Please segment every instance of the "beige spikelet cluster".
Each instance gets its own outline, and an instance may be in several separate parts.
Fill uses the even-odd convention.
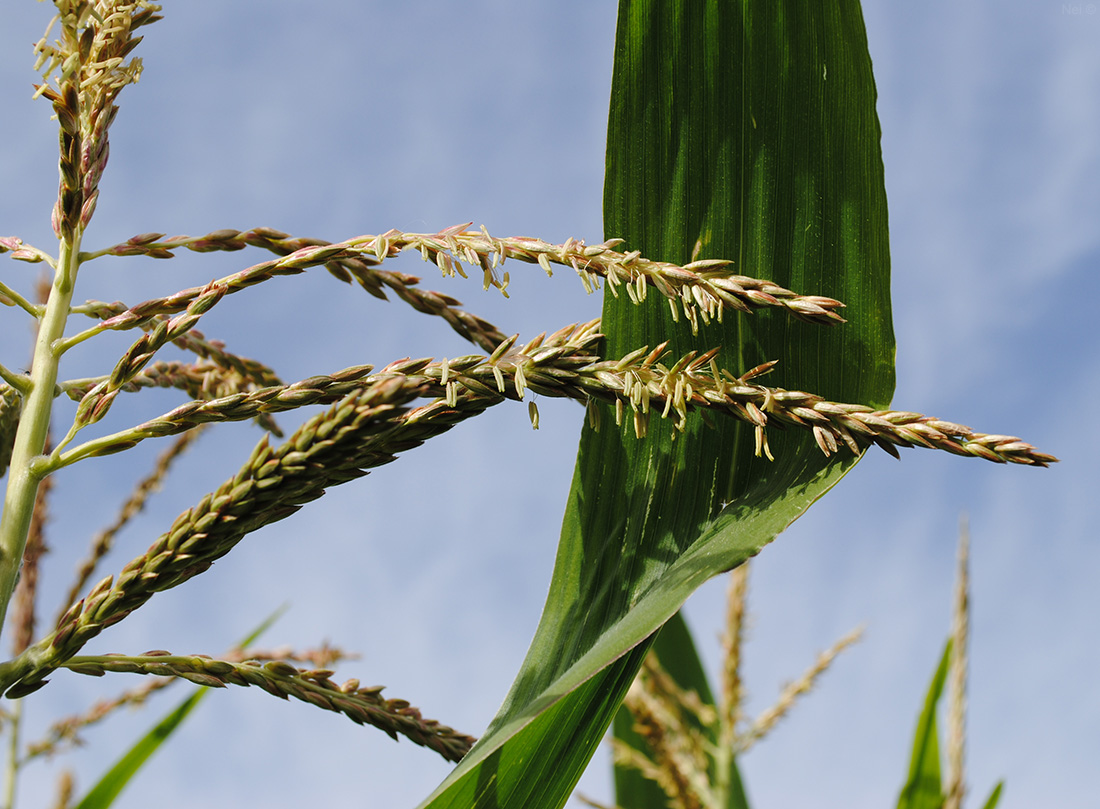
[[[58,754],[67,748],[85,744],[80,732],[110,717],[118,708],[143,706],[153,694],[185,680],[179,676],[159,676],[139,686],[125,690],[113,697],[97,700],[88,710],[64,717],[54,722],[42,738],[28,743],[26,747],[25,760]],[[326,669],[339,662],[358,657],[326,643],[317,648],[298,650],[285,646],[270,650],[251,648],[230,650],[223,656],[225,660],[236,663],[281,661],[285,663],[309,662],[315,669]]]
[[[723,809],[729,805],[730,784],[725,780],[732,757],[743,754],[770,731],[792,708],[798,697],[808,692],[841,651],[858,640],[862,630],[851,632],[818,657],[814,664],[796,681],[783,689],[777,703],[751,722],[744,722],[742,711],[744,692],[739,672],[747,587],[748,563],[733,570],[728,601],[720,705],[706,704],[695,691],[686,690],[670,675],[651,651],[623,703],[634,722],[633,729],[642,743],[635,747],[618,738],[612,741],[615,764],[636,770],[661,788],[671,809]]]
[[[896,447],[923,447],[1003,463],[1045,466],[1058,460],[1013,436],[987,435],[955,423],[907,411],[876,411],[868,406],[830,402],[812,394],[757,385],[750,380],[761,373],[759,367],[738,378],[716,368],[717,349],[698,355],[692,352],[666,367],[664,344],[651,351],[644,347],[618,360],[601,360],[597,354],[599,320],[563,328],[545,345],[543,335],[516,349],[517,336],[503,340],[489,356],[473,355],[439,361],[422,360],[397,362],[372,375],[370,366],[359,366],[289,384],[256,387],[256,381],[231,378],[229,389],[221,372],[209,366],[193,366],[186,372],[170,364],[154,365],[149,372],[141,373],[152,354],[150,347],[167,344],[182,327],[167,326],[180,317],[156,321],[159,327],[136,341],[108,379],[70,383],[66,389],[81,402],[75,424],[50,461],[55,469],[88,457],[120,451],[150,438],[176,434],[206,423],[257,418],[311,404],[328,404],[356,389],[368,387],[390,377],[403,376],[426,397],[439,396],[451,405],[459,388],[488,398],[487,405],[508,399],[522,400],[527,389],[542,395],[613,404],[618,424],[630,407],[636,436],[644,438],[652,413],[664,418],[674,414],[681,429],[690,411],[722,413],[755,427],[758,453],[771,457],[764,428],[771,422],[812,431],[820,451],[829,456],[843,447],[855,454],[874,443],[897,457]],[[191,390],[232,392],[213,398],[198,398],[154,420],[64,450],[78,430],[103,417],[119,392],[151,386],[170,386]]]
[[[141,73],[141,61],[138,57],[127,58],[141,40],[134,31],[159,19],[159,6],[140,0],[121,2],[117,0],[57,0],[58,12],[35,50],[38,56],[35,68],[43,74],[44,81],[36,91],[52,103],[61,131],[60,190],[53,216],[54,229],[59,238],[69,239],[92,218],[99,192],[98,187],[108,159],[108,131],[118,111],[114,101],[125,86],[137,81]],[[50,42],[50,33],[57,23],[60,27],[59,39]]]
[[[343,714],[357,723],[371,725],[382,730],[396,740],[399,735],[438,753],[448,761],[457,762],[467,753],[475,740],[433,720],[424,718],[418,709],[401,699],[388,699],[381,696],[382,686],[361,687],[358,680],[350,679],[339,685],[330,679],[334,672],[327,669],[300,669],[280,660],[266,662],[218,660],[201,655],[178,656],[157,650],[138,656],[107,655],[72,658],[64,664],[67,669],[86,675],[101,676],[109,671],[180,678],[206,687],[255,686],[281,699],[291,697],[327,710]]]
[[[660,664],[652,652],[646,659],[623,704],[634,720],[634,730],[643,740],[646,749],[642,751],[616,740],[612,749],[616,764],[632,767],[659,785],[669,799],[669,806],[675,809],[701,809],[718,805],[709,777],[712,749],[704,729],[714,724],[717,717],[713,708],[703,703],[695,692],[682,689]]]

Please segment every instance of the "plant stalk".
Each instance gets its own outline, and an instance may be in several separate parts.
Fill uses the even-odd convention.
[[[73,232],[71,240],[62,239],[52,287],[45,311],[40,322],[33,355],[30,389],[26,396],[12,452],[2,516],[0,520],[0,633],[16,585],[31,522],[37,490],[44,473],[34,462],[42,453],[47,436],[58,373],[59,354],[54,345],[63,335],[74,290],[82,228],[78,227]]]
[[[22,715],[22,701],[16,699],[10,721],[10,733],[6,766],[6,780],[4,791],[3,809],[14,809],[15,801],[17,778],[19,767],[19,733]]]

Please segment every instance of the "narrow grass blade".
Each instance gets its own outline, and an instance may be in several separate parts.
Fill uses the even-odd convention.
[[[939,809],[944,802],[936,714],[936,709],[943,692],[950,660],[951,645],[948,641],[929,688],[915,731],[908,778],[898,799],[898,809]],[[994,792],[999,795],[999,789]]]
[[[128,750],[100,779],[77,805],[75,809],[104,809],[110,805],[150,758],[168,739],[211,689],[200,687],[163,718]],[[248,635],[237,644],[237,648],[246,648],[257,640],[288,608],[284,604]]]
[[[152,729],[127,751],[101,778],[82,800],[77,804],[76,809],[102,809],[111,805],[115,799],[149,759],[169,737],[199,703],[209,689],[199,688],[156,724]]]
[[[995,809],[999,802],[1003,790],[1004,782],[1000,780],[995,786],[989,797],[983,805],[983,809]]]
[[[788,288],[846,301],[848,323],[832,329],[759,313],[701,325],[696,333],[652,295],[638,305],[606,293],[603,322],[609,357],[668,341],[672,356],[722,346],[718,364],[737,376],[767,360],[781,360],[772,380],[779,386],[882,407],[889,402],[894,384],[886,210],[875,96],[861,11],[855,0],[828,4],[727,2],[716,0],[621,0],[609,123],[604,207],[606,236],[626,239],[624,247],[659,260],[734,259],[733,272],[768,277]],[[653,418],[645,441],[603,408],[600,430],[584,429],[548,600],[532,645],[502,709],[481,740],[425,805],[441,807],[555,807],[563,805],[645,656],[650,637],[701,583],[756,554],[851,468],[852,457],[824,458],[812,439],[789,431],[773,438],[774,463],[755,455],[754,431],[727,421],[712,429],[694,417],[676,437],[669,421]]]

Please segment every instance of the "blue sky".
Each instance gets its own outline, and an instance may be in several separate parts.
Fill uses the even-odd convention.
[[[972,535],[973,613],[969,777],[975,803],[1002,776],[1008,781],[1002,807],[1088,806],[1100,736],[1096,506],[1098,439],[1086,421],[1100,392],[1100,344],[1093,323],[1100,259],[1100,14],[1092,3],[876,3],[864,5],[878,90],[890,215],[898,379],[894,405],[1021,437],[1064,459],[1052,470],[1008,468],[931,453],[873,454],[763,554],[753,568],[746,670],[751,710],[759,711],[825,647],[858,623],[869,631],[789,718],[742,762],[754,806],[882,807],[897,799],[915,716],[948,628],[958,515],[968,513]],[[497,234],[602,240],[601,187],[615,10],[613,3],[276,2],[167,3],[166,19],[145,31],[143,80],[123,94],[98,211],[86,245],[106,245],[149,230],[191,234],[264,225],[329,240],[395,228],[430,231],[471,220]],[[524,407],[501,407],[253,537],[191,586],[167,593],[96,641],[99,651],[218,652],[289,598],[293,608],[269,635],[272,644],[312,645],[325,638],[363,654],[339,673],[378,683],[448,724],[476,735],[493,714],[524,654],[545,595],[582,412],[574,404],[543,400],[541,431],[531,432]],[[195,800],[414,807],[448,770],[433,754],[300,705],[273,705],[265,693],[216,693],[119,805],[191,806]],[[222,303],[200,326],[238,352],[275,362],[287,380],[363,362],[468,352],[444,325],[316,275],[278,280]],[[41,34],[51,8],[24,0],[0,9],[0,231],[50,248],[49,212],[56,189],[56,134],[45,103],[30,101],[31,45]],[[529,335],[597,315],[600,303],[570,277],[512,268],[511,301],[409,259],[396,265],[510,331]],[[89,534],[109,521],[128,487],[128,458],[95,460],[59,475],[45,588],[60,592]],[[238,424],[213,433],[126,534],[108,573],[141,552],[173,517],[234,472],[258,436],[253,427]],[[208,280],[266,258],[260,252],[96,263],[85,268],[76,297],[135,302]],[[131,734],[177,698],[88,733],[92,746],[72,759],[84,786]],[[113,690],[111,682],[61,675],[27,707],[30,726]],[[712,582],[688,603],[688,617],[713,670],[725,582]],[[28,351],[27,324],[7,310],[0,326],[4,363],[18,366]],[[586,795],[610,800],[607,755],[601,752],[580,784]],[[48,801],[51,770],[36,765],[20,788],[26,805]],[[104,369],[129,342],[120,339],[73,357]],[[118,415],[159,412],[176,402],[169,393],[116,407]],[[36,268],[0,259],[4,282],[26,288]]]

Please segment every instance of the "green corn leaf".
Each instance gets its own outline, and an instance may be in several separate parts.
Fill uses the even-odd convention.
[[[995,786],[987,800],[983,805],[983,809],[995,809],[999,802],[1003,790],[1004,782],[1000,780]]]
[[[685,322],[673,323],[667,303],[651,295],[640,307],[605,293],[606,357],[668,340],[672,356],[722,346],[717,364],[737,375],[767,360],[781,360],[768,384],[818,393],[830,399],[884,406],[892,396],[894,348],[890,315],[887,217],[874,89],[861,10],[854,0],[828,4],[702,0],[621,0],[609,122],[605,192],[605,233],[650,258],[679,262],[709,258],[733,258],[735,273],[766,277],[797,291],[845,300],[849,323],[834,328],[806,325],[776,312],[726,317],[693,333]],[[827,460],[807,434],[772,432],[773,462],[754,456],[754,431],[725,419],[711,429],[694,416],[676,436],[671,421],[654,417],[643,441],[604,408],[601,430],[584,429],[547,603],[530,650],[500,712],[475,748],[426,802],[430,807],[557,807],[563,804],[614,714],[648,647],[648,639],[701,583],[756,554],[849,470],[856,460],[845,453]]]
[[[663,668],[683,691],[695,691],[703,704],[718,710],[708,681],[700,660],[690,630],[679,611],[664,626],[657,634],[652,646]],[[634,768],[616,765],[614,769],[615,805],[632,809],[666,809],[668,802],[665,792],[654,782],[644,777]],[[728,809],[750,809],[735,759],[731,755],[725,779],[719,778],[717,772],[709,772],[709,781],[714,787],[723,782],[727,785],[724,806]],[[645,743],[633,729],[634,721],[629,711],[620,706],[613,723],[613,736],[638,750],[645,751]],[[719,741],[715,732],[707,732],[709,742],[717,748]]]
[[[908,777],[899,797],[897,809],[938,809],[943,805],[944,798],[941,774],[936,709],[943,692],[950,660],[951,644],[949,639],[930,685],[923,708],[918,720],[914,738]],[[999,796],[999,789],[994,792]]]
[[[161,720],[129,749],[100,779],[77,805],[76,809],[102,809],[111,805],[125,787],[157,750],[164,743],[204,697],[209,689],[200,687]]]
[[[111,804],[151,757],[168,739],[211,689],[200,687],[159,721],[125,753],[118,760],[100,779],[77,805],[75,809],[104,809]],[[284,604],[237,644],[237,648],[246,648],[255,642],[288,608]]]

